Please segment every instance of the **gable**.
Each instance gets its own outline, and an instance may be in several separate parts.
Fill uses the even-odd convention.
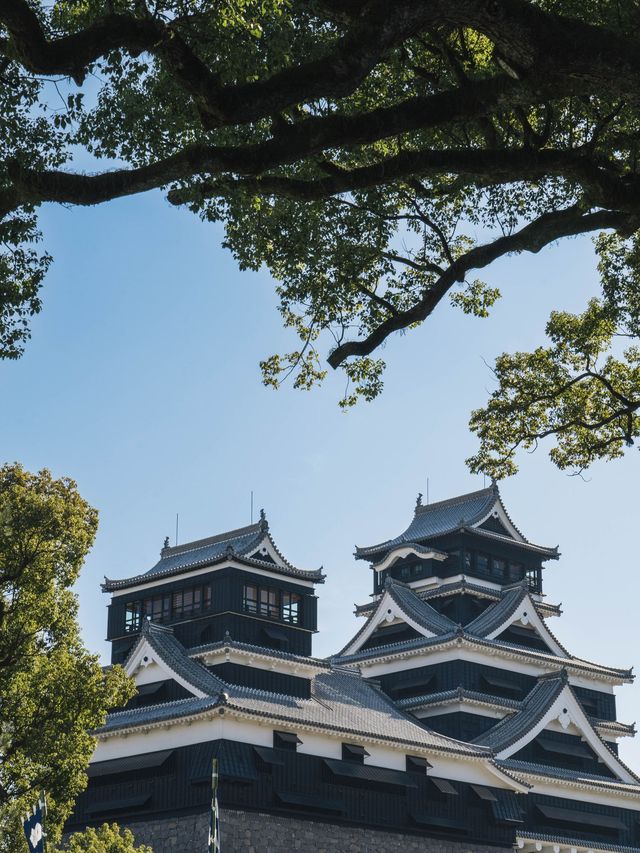
[[[385,624],[379,625],[370,635],[360,648],[364,650],[394,643],[402,642],[423,636],[414,628],[401,620],[391,625]]]
[[[591,746],[577,734],[571,734],[567,732],[559,732],[547,727],[525,746],[511,757],[515,760],[522,761],[615,778],[613,771],[603,763],[601,759]],[[570,731],[575,727],[569,726]]]
[[[597,733],[569,685],[565,682],[564,686],[557,694],[544,713],[539,714],[536,723],[526,727],[517,738],[512,738],[510,743],[502,748],[498,747],[496,753],[499,759],[513,758],[533,742],[537,742],[537,746],[551,754],[554,748],[548,744],[556,741],[561,742],[563,738],[558,738],[554,733],[562,733],[577,736],[577,740],[565,741],[576,745],[584,743],[587,749],[571,747],[574,754],[577,750],[585,760],[593,755],[599,763],[598,775],[608,775],[622,782],[630,784],[638,784],[638,780],[633,774],[607,746]],[[528,712],[524,711],[516,714],[511,719],[517,726],[517,719]],[[540,745],[539,735],[543,738],[544,746]]]
[[[479,529],[483,529],[495,533],[513,538],[510,530],[508,530],[499,518],[495,516],[491,516],[478,526]]]
[[[191,697],[193,694],[173,679],[165,679],[160,681],[137,684],[137,693],[129,700],[124,709],[126,710],[150,706]]]
[[[172,681],[187,691],[189,696],[197,696],[201,698],[206,695],[203,691],[197,689],[177,673],[173,669],[156,651],[146,639],[142,637],[124,665],[126,673],[132,678],[138,688],[151,684],[156,684],[160,682]]]
[[[489,512],[472,525],[473,527],[487,530],[510,538],[517,542],[529,544],[525,538],[513,523],[507,513],[498,494],[494,503]]]
[[[498,640],[544,652],[553,654],[565,659],[569,657],[568,653],[553,635],[540,615],[530,594],[526,594],[512,611],[505,613],[504,619],[498,618],[491,624],[491,609],[499,615],[501,602],[497,603],[485,611],[483,622],[489,629],[480,633],[485,639]],[[468,627],[474,633],[472,624]],[[509,593],[514,595],[515,589]]]
[[[388,579],[385,589],[375,609],[368,619],[366,624],[340,653],[341,656],[354,654],[364,649],[383,645],[382,640],[389,636],[391,643],[398,643],[417,638],[430,638],[449,633],[457,627],[452,621],[419,598],[406,584]],[[376,632],[380,632],[372,641],[371,645],[366,645]],[[385,635],[384,629],[389,629]]]
[[[281,554],[278,551],[270,536],[267,533],[262,540],[258,544],[256,548],[250,552],[249,557],[254,559],[269,563],[280,568],[287,568],[287,565]]]
[[[511,624],[504,630],[500,634],[496,635],[494,639],[517,645],[521,645],[527,648],[544,652],[556,653],[556,651],[534,627],[517,622]]]

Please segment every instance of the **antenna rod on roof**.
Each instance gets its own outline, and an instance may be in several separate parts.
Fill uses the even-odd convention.
[[[253,524],[253,508],[254,494],[252,489],[251,492],[251,518],[250,523]]]
[[[429,495],[429,477],[427,477],[426,497],[426,502],[428,506],[430,502]]]
[[[180,514],[176,513],[176,521],[175,540],[175,544],[177,547],[178,543],[179,521],[179,515]]]

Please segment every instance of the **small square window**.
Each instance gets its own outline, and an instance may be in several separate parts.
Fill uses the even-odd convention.
[[[370,754],[367,751],[363,746],[344,743],[342,745],[342,759],[353,763],[364,764],[364,758]]]
[[[406,771],[412,773],[425,776],[428,770],[431,766],[426,758],[407,755],[406,758]]]
[[[244,585],[243,609],[246,611],[252,613],[257,613],[258,609],[258,589],[256,585]]]
[[[524,575],[524,568],[521,563],[513,562],[509,562],[509,579],[515,581],[522,579]]]
[[[494,558],[492,560],[492,574],[497,577],[503,578],[505,574],[506,563],[504,559]]]
[[[301,744],[302,742],[295,733],[279,731],[273,731],[273,748],[296,752],[298,744]]]

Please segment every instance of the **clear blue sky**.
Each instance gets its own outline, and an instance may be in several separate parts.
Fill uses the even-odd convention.
[[[249,523],[251,489],[257,508],[265,506],[275,540],[288,558],[303,567],[325,566],[327,581],[320,591],[320,630],[314,649],[320,656],[338,649],[357,628],[352,603],[365,601],[372,589],[368,568],[352,558],[354,544],[368,544],[398,534],[410,520],[417,492],[425,490],[428,476],[432,501],[482,487],[482,478],[469,476],[463,461],[477,446],[467,427],[469,410],[483,402],[492,377],[485,363],[501,351],[536,346],[542,339],[545,320],[552,306],[579,311],[597,286],[591,241],[578,239],[535,255],[506,259],[492,268],[489,280],[505,294],[488,320],[477,320],[445,307],[422,328],[391,340],[383,352],[389,364],[382,398],[344,415],[336,405],[345,385],[341,376],[330,379],[322,390],[306,394],[285,388],[276,393],[261,386],[258,360],[291,344],[281,326],[269,275],[240,273],[229,253],[221,249],[222,231],[172,208],[156,193],[94,209],[45,208],[41,221],[55,261],[44,287],[44,311],[33,323],[33,336],[22,361],[0,364],[0,435],[3,461],[19,460],[32,471],[44,467],[76,479],[83,495],[100,510],[100,531],[78,587],[83,635],[90,648],[105,655],[106,600],[98,588],[103,576],[122,577],[144,571],[156,561],[164,536],[174,536],[175,513],[179,513],[181,542]],[[544,583],[549,600],[563,603],[565,615],[551,627],[575,655],[617,666],[640,665],[640,646],[637,642],[638,558],[637,532],[639,456],[632,450],[622,462],[596,465],[588,482],[559,473],[542,450],[521,459],[521,473],[503,484],[502,493],[513,519],[532,541],[561,547],[561,561],[549,564]],[[640,683],[619,689],[619,719],[640,721]],[[621,754],[640,768],[640,746],[623,740]]]

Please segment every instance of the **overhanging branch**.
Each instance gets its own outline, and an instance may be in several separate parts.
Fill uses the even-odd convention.
[[[558,238],[609,228],[615,229],[634,230],[640,227],[640,214],[633,215],[617,211],[605,211],[583,214],[577,205],[562,211],[545,214],[512,235],[502,237],[488,244],[474,248],[456,260],[414,306],[387,319],[362,340],[347,342],[336,347],[329,356],[328,364],[335,369],[350,357],[361,357],[369,355],[391,334],[424,320],[429,316],[447,293],[458,282],[463,281],[469,271],[485,267],[500,257],[511,252],[537,252]]]

